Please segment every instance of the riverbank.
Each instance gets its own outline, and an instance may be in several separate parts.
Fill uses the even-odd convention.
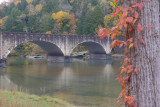
[[[24,93],[18,92],[14,92],[0,91],[0,107],[77,107],[73,105],[68,103],[68,102],[55,98],[50,97],[48,96],[44,96],[40,97],[35,95],[31,95]]]

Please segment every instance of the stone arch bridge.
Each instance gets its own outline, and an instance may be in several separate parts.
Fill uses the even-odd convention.
[[[111,39],[105,38],[101,40],[96,36],[88,36],[70,35],[65,35],[51,34],[47,34],[29,33],[23,33],[5,32],[0,32],[0,61],[1,63],[5,61],[10,52],[19,45],[26,42],[32,42],[40,46],[48,55],[49,56],[70,56],[70,55],[73,50],[77,45],[81,44],[87,47],[91,55],[92,54],[94,58],[97,54],[99,58],[100,57],[111,53],[110,45],[112,41]]]

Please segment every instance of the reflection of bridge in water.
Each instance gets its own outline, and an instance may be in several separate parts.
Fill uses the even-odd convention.
[[[82,83],[81,82],[85,81],[93,83],[97,81],[106,82],[102,80],[108,79],[105,81],[108,81],[113,75],[113,68],[111,64],[112,63],[105,64],[102,61],[103,65],[100,67],[96,67],[97,63],[89,62],[77,59],[74,59],[78,62],[73,65],[70,65],[74,67],[66,66],[65,67],[63,63],[60,63],[60,65],[48,66],[47,68],[45,64],[43,67],[43,71],[45,71],[47,72],[35,72],[31,73],[34,74],[31,76],[26,74],[20,75],[23,77],[21,77],[14,72],[5,73],[2,75],[0,75],[0,89],[4,90],[13,91],[13,90],[18,91],[22,91],[24,92],[38,94],[38,95],[43,94],[49,93],[60,92],[63,90],[68,90],[73,87],[78,89],[76,90],[78,90],[82,87],[77,85]],[[90,63],[92,66],[91,68],[86,66],[86,63]],[[39,75],[39,77],[32,78],[33,75]],[[76,70],[81,68],[78,67],[81,67],[82,71],[80,72]],[[54,67],[55,72],[51,72],[51,68],[53,70]],[[83,67],[78,65],[81,63],[82,64],[83,62]],[[87,75],[86,72],[87,71],[93,71],[94,68],[94,72],[87,72]],[[6,70],[8,69],[9,70],[11,69],[9,65],[8,68]],[[33,70],[36,71],[36,70],[33,66]],[[27,73],[27,71],[24,71],[24,73]],[[87,76],[91,76],[89,79]],[[38,65],[34,66],[37,68]],[[50,72],[49,72],[46,70],[50,70]],[[98,85],[102,85],[104,84],[100,84]],[[104,86],[100,86],[98,87],[102,87]]]
[[[81,45],[86,46],[86,47],[89,51],[90,55],[91,58],[100,59],[105,59],[107,58],[106,54],[110,54],[111,52],[110,46],[111,42],[114,42],[111,39],[105,38],[101,40],[96,36],[87,36],[69,35],[63,35],[45,34],[39,34],[21,33],[4,32],[0,32],[0,63],[5,63],[6,59],[10,52],[14,49],[19,45],[26,42],[30,42],[34,43],[38,45],[46,52],[48,56],[56,56],[54,57],[49,57],[49,60],[57,61],[57,59],[55,58],[63,56],[62,59],[63,61],[63,57],[65,60],[65,56],[67,59],[71,54],[73,50],[77,45]]]

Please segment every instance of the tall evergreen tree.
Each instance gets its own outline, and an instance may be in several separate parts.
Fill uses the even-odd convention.
[[[103,26],[104,21],[103,16],[103,12],[99,5],[98,5],[93,9],[95,10],[91,10],[91,8],[87,13],[84,18],[83,17],[80,23],[79,22],[78,30],[81,30],[77,32],[80,34],[89,35],[95,35],[95,29],[99,26],[97,25],[102,25]]]

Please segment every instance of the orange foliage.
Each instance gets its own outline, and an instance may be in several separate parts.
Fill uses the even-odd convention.
[[[34,0],[26,0],[28,4],[32,2]]]
[[[0,27],[1,29],[5,29],[5,28],[4,24],[8,17],[9,16],[6,16],[1,19],[0,20]]]
[[[16,1],[14,1],[15,6],[16,5],[22,2],[18,0]]]
[[[39,13],[42,9],[42,4],[38,4],[37,6],[36,4],[36,9]]]
[[[51,31],[47,31],[46,34],[52,34],[52,32]]]

